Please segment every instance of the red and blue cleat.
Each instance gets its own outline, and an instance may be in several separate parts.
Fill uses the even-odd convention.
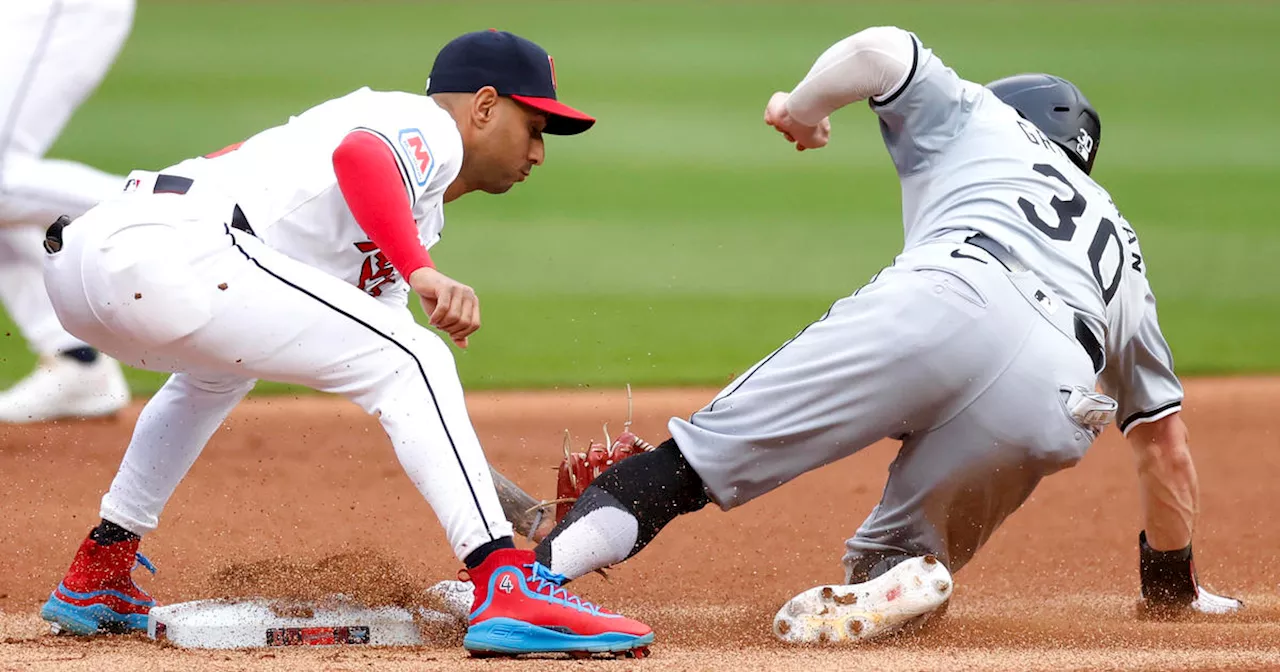
[[[145,557],[138,553],[139,539],[103,545],[87,538],[80,547],[65,577],[41,609],[41,617],[52,624],[54,632],[89,635],[146,631],[149,612],[156,602],[133,581],[131,574],[136,562],[154,573],[155,569]]]
[[[468,571],[475,588],[468,630],[463,646],[476,657],[545,653],[564,653],[579,657],[599,653],[643,657],[648,655],[647,647],[654,639],[654,633],[647,625],[610,612],[572,595],[561,586],[565,579],[537,562],[532,551],[513,549],[495,550],[479,567]]]

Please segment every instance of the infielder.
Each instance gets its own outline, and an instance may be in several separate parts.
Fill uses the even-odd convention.
[[[868,99],[902,182],[905,245],[893,264],[751,369],[688,420],[670,420],[671,438],[655,450],[626,458],[598,478],[537,550],[539,561],[572,579],[640,552],[671,519],[714,502],[727,510],[751,500],[808,471],[845,457],[886,436],[903,441],[881,500],[845,547],[846,585],[818,586],[791,599],[775,616],[775,635],[790,643],[874,638],[920,621],[945,604],[952,591],[951,573],[962,568],[1044,477],[1077,462],[1116,412],[1137,458],[1145,530],[1139,537],[1142,594],[1147,605],[1221,614],[1241,608],[1238,601],[1213,595],[1197,585],[1190,543],[1198,488],[1180,410],[1183,393],[1161,330],[1137,235],[1091,174],[1100,138],[1099,115],[1072,83],[1049,75],[1018,75],[983,86],[961,79],[908,31],[875,26],[842,40],[823,53],[794,92],[773,95],[764,118],[801,151],[827,145],[831,112]]]
[[[106,197],[118,191],[123,179],[79,163],[43,158],[74,112],[101,82],[129,34],[134,10],[133,0],[11,0],[0,4],[0,302],[40,361],[34,372],[0,395],[0,423],[26,423],[68,417],[93,417],[113,414],[129,403],[129,392],[118,363],[102,354],[62,328],[47,297],[42,275],[42,241],[48,224],[63,213],[78,216]]]
[[[324,103],[225,150],[155,172],[133,171],[119,194],[69,224],[62,218],[47,232],[46,280],[57,315],[71,332],[133,366],[175,373],[143,410],[119,471],[101,504],[102,521],[82,544],[67,574],[42,609],[42,617],[75,634],[144,628],[152,600],[130,577],[141,536],[154,530],[166,502],[218,426],[260,377],[345,395],[379,419],[408,475],[438,515],[454,550],[477,587],[465,647],[477,654],[638,650],[653,640],[651,629],[571,596],[531,552],[516,549],[467,410],[449,347],[414,321],[405,304],[410,290],[419,295],[432,324],[463,348],[482,322],[475,292],[435,269],[427,250],[441,238],[444,204],[473,191],[504,193],[544,160],[543,134],[573,135],[587,130],[595,119],[556,100],[554,62],[538,45],[509,33],[491,31],[465,34],[442,48],[435,61],[425,96],[363,89]]]

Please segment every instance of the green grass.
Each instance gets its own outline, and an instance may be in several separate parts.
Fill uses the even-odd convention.
[[[861,107],[838,113],[832,148],[799,156],[761,124],[762,105],[772,91],[791,88],[826,45],[866,25],[895,24],[913,29],[962,75],[981,82],[1018,71],[1051,70],[1079,82],[1102,113],[1107,126],[1097,174],[1141,233],[1166,328],[1182,373],[1280,371],[1274,336],[1280,332],[1280,236],[1272,204],[1280,173],[1280,90],[1257,74],[1280,71],[1280,5],[1268,3],[790,3],[485,2],[481,3],[143,2],[131,40],[102,88],[77,114],[52,153],[122,172],[134,167],[159,168],[241,139],[315,103],[364,85],[419,91],[439,45],[460,32],[493,26],[520,32],[546,46],[555,56],[563,98],[601,117],[597,128],[582,137],[550,139],[547,164],[526,184],[500,198],[475,195],[451,205],[444,241],[433,253],[444,270],[478,289],[485,309],[485,327],[458,361],[466,384],[473,387],[606,385],[719,384],[741,371],[890,261],[901,244],[899,190],[871,114]],[[32,362],[17,336],[0,341],[0,386],[22,375]],[[133,382],[146,392],[159,378],[140,373]]]

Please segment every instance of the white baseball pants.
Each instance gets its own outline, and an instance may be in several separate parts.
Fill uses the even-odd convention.
[[[63,250],[47,256],[45,278],[57,314],[69,331],[122,362],[138,367],[176,373],[143,410],[119,471],[102,502],[102,517],[140,535],[154,530],[166,502],[226,415],[260,378],[297,384],[346,396],[379,419],[410,479],[435,510],[459,559],[493,539],[513,534],[503,514],[479,441],[470,422],[452,355],[442,340],[416,322],[404,306],[387,304],[324,272],[287,257],[252,236],[227,226],[232,204],[177,195],[127,194],[102,204],[65,229]]]

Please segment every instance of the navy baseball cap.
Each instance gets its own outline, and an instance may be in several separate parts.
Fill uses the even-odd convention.
[[[594,118],[557,100],[555,68],[553,58],[534,42],[505,31],[489,30],[464,34],[445,45],[437,55],[427,84],[427,93],[473,93],[486,86],[493,86],[499,94],[547,113],[547,125],[544,132],[557,135],[574,135],[588,130],[595,122]]]

